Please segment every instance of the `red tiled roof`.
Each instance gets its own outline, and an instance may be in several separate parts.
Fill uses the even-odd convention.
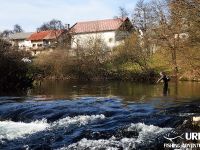
[[[56,30],[58,31],[52,30],[48,30],[46,31],[42,31],[33,33],[28,39],[28,40],[35,41],[45,40],[45,39],[47,40],[51,39],[55,39],[56,37],[61,36],[59,35],[63,32],[60,30]]]
[[[107,31],[113,31],[119,29],[120,27],[128,18],[117,18],[115,19],[98,20],[96,21],[81,22],[77,22],[71,29],[71,31],[77,34],[84,33],[100,32]]]

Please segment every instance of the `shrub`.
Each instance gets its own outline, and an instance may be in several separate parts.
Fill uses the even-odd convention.
[[[31,86],[33,81],[33,75],[31,71],[30,64],[27,62],[23,61],[23,57],[24,58],[30,57],[29,53],[21,51],[16,51],[10,48],[9,43],[8,43],[2,40],[1,39],[0,46],[0,71],[0,90],[2,91],[15,90],[19,90],[23,89],[24,90]]]

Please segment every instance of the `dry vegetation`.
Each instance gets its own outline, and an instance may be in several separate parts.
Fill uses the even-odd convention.
[[[5,41],[0,39],[0,73],[1,71],[0,78],[0,92],[3,92],[9,90],[25,90],[32,85],[33,80],[33,76],[30,64],[26,62],[25,63],[22,59],[30,56],[29,53],[28,53],[21,51],[16,51],[11,48],[8,42]]]
[[[110,50],[106,46],[104,42],[101,38],[92,38],[94,37],[89,38],[84,42],[86,46],[82,47],[78,47],[74,51],[74,56],[69,55],[68,51],[55,50],[54,52],[46,54],[39,55],[38,57],[34,59],[34,65],[37,71],[37,74],[41,77],[48,78],[71,79],[94,80],[125,80],[144,81],[148,81],[156,76],[156,73],[152,70],[148,64],[149,60],[145,51],[142,51],[142,47],[140,45],[138,40],[137,35],[133,34],[133,35],[126,39],[124,43],[118,47],[115,48],[111,54]]]
[[[176,79],[188,80],[198,80],[200,77],[200,51],[199,47],[200,39],[199,33],[200,25],[200,2],[196,0],[187,1],[189,0],[154,0],[146,2],[142,0],[139,0],[132,14],[133,25],[135,29],[133,33],[120,45],[114,48],[110,54],[110,52],[101,38],[88,38],[84,43],[84,47],[78,46],[74,51],[75,55],[71,58],[67,51],[68,50],[62,51],[57,50],[56,52],[46,55],[42,55],[35,59],[35,64],[40,71],[43,77],[65,78],[88,79],[86,80],[99,79],[109,79],[143,81],[153,80],[158,72],[163,71],[167,72]],[[121,14],[124,17],[128,15],[125,9],[120,8]]]
[[[153,82],[159,71],[165,71],[176,78],[184,80],[199,80],[200,78],[200,26],[200,0],[157,0],[147,1],[139,0],[134,10],[131,14],[134,28],[134,32],[120,45],[116,47],[111,51],[106,47],[106,45],[101,37],[93,38],[88,38],[84,43],[84,47],[78,46],[74,51],[74,56],[70,55],[69,49],[65,49],[69,43],[69,34],[61,43],[62,45],[53,52],[46,54],[42,54],[35,58],[33,60],[32,66],[23,63],[21,60],[24,56],[24,54],[15,51],[11,52],[9,47],[1,40],[1,49],[0,62],[1,76],[0,81],[1,85],[8,88],[12,85],[21,86],[19,83],[27,83],[33,78],[26,77],[34,74],[35,79],[47,78],[62,79],[104,80],[106,79],[115,80],[151,81]],[[53,26],[49,23],[48,25],[52,28],[60,28],[61,24],[59,21],[53,20],[57,26]],[[129,15],[124,8],[120,8],[122,18]],[[49,28],[44,24],[40,29],[45,30]],[[64,50],[59,50],[64,48]]]

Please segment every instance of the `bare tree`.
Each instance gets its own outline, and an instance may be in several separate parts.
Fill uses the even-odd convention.
[[[152,9],[149,2],[147,2],[143,0],[139,0],[137,3],[132,15],[132,18],[133,24],[135,28],[138,33],[139,35],[140,33],[141,42],[143,49],[144,50],[148,53],[148,57],[150,57],[152,55],[154,48],[155,42],[156,41],[151,38],[152,32],[153,27],[154,29],[155,21],[154,16],[152,14]]]
[[[10,34],[13,34],[13,31],[11,30],[5,30],[1,33],[0,34],[1,39],[2,38],[6,38],[9,37]]]
[[[38,28],[37,29],[38,32],[42,31],[46,31],[50,29],[49,28],[48,24],[45,23]]]
[[[13,32],[15,33],[19,33],[24,31],[20,25],[16,24],[14,26]]]
[[[53,19],[48,22],[44,23],[38,28],[37,29],[38,32],[43,31],[51,30],[51,31],[54,35],[56,39],[57,46],[60,46],[62,48],[69,48],[71,44],[70,39],[71,41],[71,34],[67,31],[69,31],[69,24],[66,28],[65,26],[62,22],[62,21],[55,19]]]
[[[62,22],[62,21],[56,19],[52,19],[51,21],[44,23],[38,28],[37,27],[37,31],[41,31],[52,30],[60,30],[65,29],[65,27]]]
[[[2,38],[6,38],[10,36],[11,34],[15,33],[19,33],[24,31],[20,25],[16,24],[15,26],[14,24],[14,29],[12,30],[5,30],[1,33],[0,34],[1,39]]]
[[[151,28],[154,22],[152,14],[152,10],[149,4],[149,2],[145,2],[144,0],[139,0],[137,3],[132,15],[133,21],[134,26],[139,30],[143,31],[141,32],[146,32],[147,30]]]
[[[154,25],[151,31],[153,32],[151,38],[157,40],[158,43],[157,43],[160,48],[171,56],[170,63],[172,64],[174,72],[175,77],[177,78],[179,68],[185,60],[184,59],[188,57],[191,53],[192,45],[196,45],[198,42],[196,43],[194,39],[198,40],[198,36],[194,33],[193,34],[194,31],[198,33],[199,27],[198,23],[192,19],[190,18],[197,18],[194,20],[198,20],[199,16],[197,15],[200,10],[199,3],[198,1],[194,0],[189,1],[183,0],[182,1],[178,0],[153,0],[150,4],[152,11],[152,15],[154,19],[155,20]],[[197,57],[192,56],[191,55],[190,60]],[[198,54],[198,58],[200,58],[198,53],[197,50],[195,54]],[[190,48],[187,48],[187,45],[190,45]],[[192,40],[190,39],[195,38]]]
[[[173,15],[173,9],[170,9],[170,3],[164,0],[159,0],[157,1],[152,1],[151,3],[152,11],[153,11],[152,15],[155,17],[156,23],[152,31],[154,36],[152,38],[156,39],[158,41],[158,45],[168,52],[171,56],[171,62],[173,66],[174,74],[177,78],[178,69],[177,58],[177,52],[180,47],[179,40],[180,42],[179,38],[181,33],[180,23],[181,23],[179,16],[177,16]]]
[[[179,24],[180,24],[179,28],[181,28],[182,32],[179,36],[179,47],[180,47],[177,52],[179,52],[180,57],[184,59],[181,60],[182,67],[183,65],[189,71],[198,73],[200,76],[200,72],[198,68],[200,68],[200,53],[199,49],[200,43],[200,30],[199,32],[200,26],[200,18],[198,14],[200,14],[200,1],[198,0],[192,0],[188,1],[186,0],[178,1],[176,0],[172,1],[170,7],[173,11],[173,19],[176,19],[176,16],[179,17]]]
[[[121,18],[125,18],[129,16],[129,14],[127,10],[123,7],[119,7],[119,17]]]

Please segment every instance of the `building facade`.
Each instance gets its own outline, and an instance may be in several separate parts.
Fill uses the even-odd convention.
[[[47,47],[53,46],[53,43],[54,45],[62,33],[62,31],[60,30],[48,30],[46,31],[42,31],[33,33],[28,39],[30,42],[31,40],[32,48],[33,49],[39,49]]]
[[[89,39],[102,39],[107,46],[107,47],[111,49],[123,42],[124,39],[128,36],[129,36],[131,31],[133,27],[129,19],[127,18],[117,18],[115,19],[110,19],[93,21],[83,22],[78,22],[74,25],[72,27],[70,30],[71,34],[72,34],[71,47],[73,49],[78,47],[79,46],[84,47],[85,43]]]
[[[32,48],[32,44],[30,40],[28,39],[33,33],[34,32],[30,32],[24,33],[26,32],[23,32],[19,33],[15,33],[10,35],[9,38],[10,41],[13,47],[16,47],[21,50],[28,50]]]
[[[106,48],[111,50],[115,47],[122,43],[127,36],[129,36],[133,28],[132,24],[129,19],[130,18],[116,18],[114,19],[110,19],[91,21],[83,22],[79,22],[75,23],[72,27],[66,30],[49,30],[37,32],[21,33],[17,33],[10,36],[10,40],[12,41],[12,46],[16,46],[20,49],[24,49],[29,50],[35,55],[35,54],[39,53],[45,49],[50,49],[54,47],[58,44],[58,42],[61,44],[67,43],[66,49],[71,49],[69,50],[73,52],[77,47],[83,47],[88,44],[88,40],[102,40]]]

